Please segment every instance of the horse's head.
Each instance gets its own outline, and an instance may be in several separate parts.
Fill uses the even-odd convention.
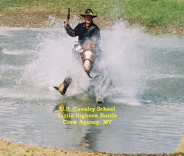
[[[91,69],[94,61],[94,52],[90,50],[85,50],[82,54],[82,60],[84,69],[86,72],[90,72]]]
[[[84,69],[88,74],[92,68],[92,67],[94,60],[94,47],[95,47],[94,43],[90,42],[91,43],[87,43],[83,45],[83,46],[82,61]]]

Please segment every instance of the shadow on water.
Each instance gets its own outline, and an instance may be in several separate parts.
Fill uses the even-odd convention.
[[[92,139],[88,138],[88,134],[91,134],[92,131],[91,126],[86,130],[85,134],[87,134],[83,137],[82,137],[80,142],[79,145],[82,148],[80,149],[86,150],[90,150],[91,148],[91,150],[95,149],[91,147],[91,145],[94,140],[90,140]],[[69,107],[66,103],[64,103],[60,104],[56,105],[56,106],[53,111],[54,111],[54,112],[59,110],[60,112],[61,113],[63,114],[61,115],[66,117],[63,117],[63,120],[69,121],[74,120],[70,117],[75,113],[72,113],[68,111],[67,110],[68,106]],[[67,129],[71,129],[72,128],[72,124],[66,124],[65,128]]]
[[[87,150],[91,151],[100,150],[98,146],[99,139],[99,135],[102,133],[103,135],[103,130],[109,126],[114,122],[115,118],[109,121],[112,123],[108,123],[108,119],[112,119],[113,118],[108,118],[102,117],[102,113],[105,113],[109,115],[108,112],[103,109],[111,108],[116,109],[117,105],[113,104],[109,105],[110,104],[101,104],[99,105],[95,104],[95,103],[94,99],[90,99],[82,97],[77,96],[77,100],[76,98],[70,99],[64,99],[68,101],[68,103],[64,102],[56,105],[53,109],[53,113],[58,113],[58,117],[59,117],[64,121],[63,124],[64,125],[66,130],[74,129],[80,129],[80,132],[73,132],[77,135],[74,137],[79,137],[79,142],[75,144],[79,145],[78,146],[78,149],[83,150]],[[100,122],[100,124],[96,125],[95,121]],[[116,111],[117,110],[113,110],[111,113],[113,112],[115,115]],[[90,108],[94,108],[93,112],[92,110],[91,112]],[[104,120],[104,118],[106,122],[104,125]],[[81,110],[80,111],[81,108],[85,110]],[[86,109],[87,109],[89,110],[87,112]],[[77,121],[77,124],[74,123]],[[102,111],[98,111],[98,109],[100,110]],[[79,110],[78,109],[75,108],[79,108]]]

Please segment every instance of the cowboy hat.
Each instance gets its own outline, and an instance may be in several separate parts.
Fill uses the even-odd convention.
[[[94,12],[90,9],[87,9],[84,14],[80,14],[82,17],[87,16],[92,16],[94,18],[98,16],[92,13]]]

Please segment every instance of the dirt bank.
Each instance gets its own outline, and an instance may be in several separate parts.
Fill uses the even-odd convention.
[[[44,8],[39,8],[39,7],[35,9],[31,8],[9,8],[8,10],[4,10],[1,12],[0,13],[0,26],[3,27],[22,27],[31,28],[48,27],[52,26],[52,24],[47,22],[49,18],[50,17],[54,17],[57,19],[61,19],[61,21],[66,18],[66,14],[68,13],[64,12],[58,11],[54,9],[50,9],[48,10]],[[104,17],[99,17],[95,19],[95,23],[96,23],[101,27],[103,27],[107,25],[111,25],[114,23],[113,21],[109,21],[105,19],[102,18]],[[72,21],[75,16],[76,15],[72,15],[71,20]],[[82,21],[83,19],[83,18],[77,15]],[[103,22],[100,21],[105,21]]]
[[[8,10],[2,10],[0,13],[0,26],[3,27],[23,27],[30,28],[48,27],[53,26],[45,22],[49,20],[49,16],[55,17],[59,19],[63,19],[65,18],[67,13],[53,8],[54,9],[47,9],[40,7],[36,7],[38,8],[8,8]],[[130,23],[126,26],[139,25],[144,31],[154,35],[157,34],[179,34],[183,35],[184,33],[184,28],[182,27],[173,26],[163,27],[154,27],[152,28],[142,27],[140,22],[139,21],[129,20],[127,18],[127,23]],[[118,21],[113,21],[112,19],[108,19],[104,17],[99,16],[98,18],[95,18],[95,22],[102,29],[107,26],[110,26],[116,23]],[[71,21],[75,19],[72,18],[74,15],[72,15],[71,20]],[[77,15],[79,18],[81,17]]]
[[[43,9],[36,8],[38,9],[28,9],[30,8],[24,9],[18,9],[13,8],[13,9],[6,10],[1,12],[0,15],[0,26],[3,27],[30,27],[34,28],[43,27],[49,27],[47,26],[45,21],[47,21],[49,16],[51,15],[56,17],[61,18],[64,16],[58,12],[54,10],[49,10],[49,11],[42,8]]]
[[[132,154],[115,154],[100,152],[93,152],[83,151],[71,150],[67,150],[55,148],[45,147],[40,146],[36,146],[17,144],[12,143],[2,140],[0,140],[0,156],[180,156],[184,155],[184,136],[176,149],[172,154]]]
[[[184,134],[180,142],[176,148],[174,152],[175,153],[183,153],[184,155]]]

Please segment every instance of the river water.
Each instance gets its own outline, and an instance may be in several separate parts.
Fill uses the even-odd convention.
[[[106,94],[106,101],[100,108],[115,108],[115,110],[107,112],[95,112],[74,110],[75,107],[90,108],[96,108],[96,104],[93,92],[89,93],[88,90],[91,81],[83,71],[80,64],[75,62],[72,57],[71,49],[73,44],[77,39],[67,36],[63,28],[43,29],[10,28],[0,29],[0,138],[13,142],[62,148],[120,153],[171,153],[176,147],[184,131],[184,113],[183,109],[184,103],[184,38],[172,36],[152,36],[143,33],[137,28],[128,29],[122,22],[110,28],[101,31],[102,40],[101,45],[104,56],[101,65],[108,68],[108,75],[112,80],[114,86],[103,93]],[[64,124],[63,121],[78,121],[82,118],[67,118],[58,117],[58,113],[63,114],[59,108],[63,108],[64,105],[66,109],[64,115],[69,110],[70,114],[82,113],[98,115],[99,118],[86,118],[85,120],[95,120],[112,119],[111,124],[99,124],[101,125]],[[69,89],[65,97],[63,97],[53,89],[53,86],[60,84],[71,67],[76,76],[76,82]],[[100,113],[105,113],[109,114],[114,113],[117,117],[111,118],[99,117]]]

